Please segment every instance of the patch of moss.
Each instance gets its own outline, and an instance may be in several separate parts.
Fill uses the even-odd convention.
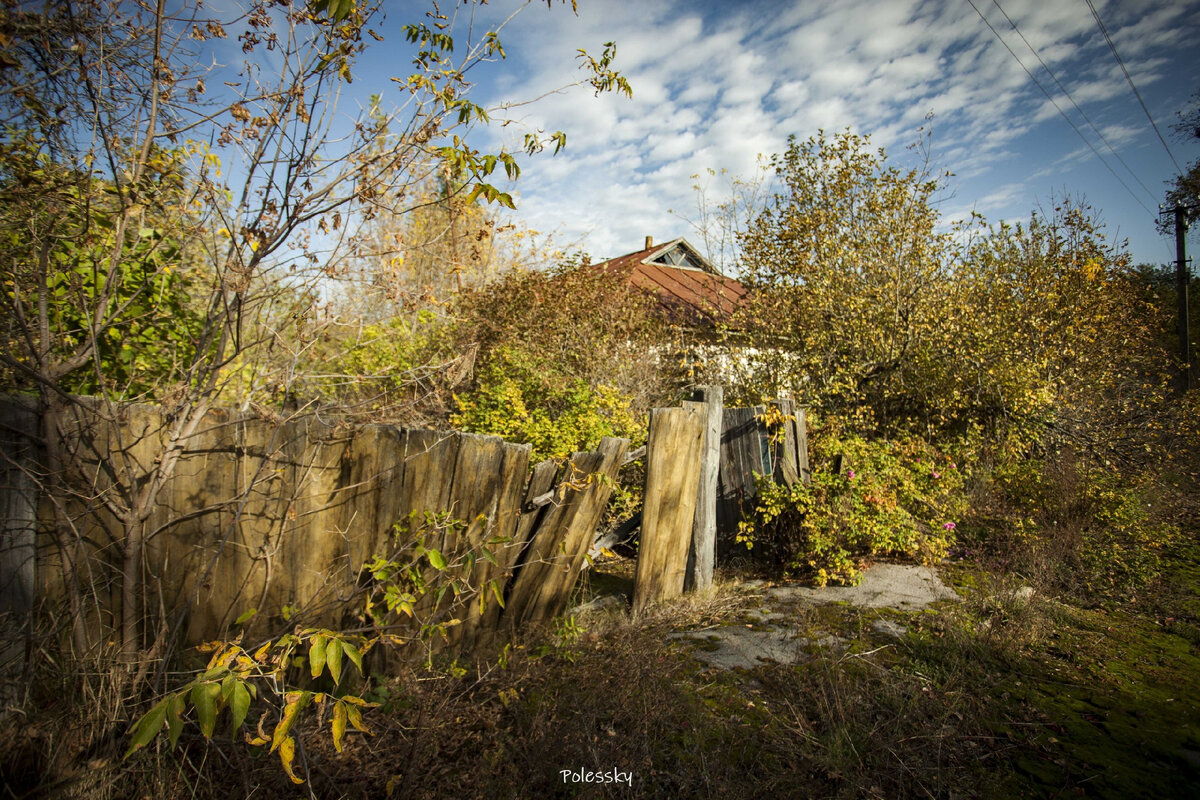
[[[1089,795],[1130,798],[1192,797],[1200,775],[1192,747],[1200,736],[1200,661],[1189,642],[1134,614],[1092,611],[1059,606],[1053,616],[1058,628],[1043,641],[1029,646],[996,688],[1006,700],[1006,722],[996,726],[1021,747],[1013,761],[1028,794],[1037,795],[1068,788]]]

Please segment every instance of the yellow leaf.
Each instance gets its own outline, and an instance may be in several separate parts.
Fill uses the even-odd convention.
[[[348,722],[356,729],[369,735],[372,733],[365,727],[362,720],[361,711],[356,707],[352,705],[346,705]]]
[[[343,702],[339,700],[334,707],[331,726],[334,746],[339,753],[343,752],[343,742],[347,727],[348,718],[347,705]]]
[[[280,758],[284,769],[292,781],[297,784],[305,783],[303,779],[296,776],[292,767],[295,751],[295,741],[293,737],[287,736],[281,743],[279,749]]]
[[[285,708],[281,719],[273,732],[271,752],[281,747],[284,741],[291,738],[287,735],[289,730],[294,723],[300,710],[304,708],[312,698],[312,692],[290,692],[285,695]]]

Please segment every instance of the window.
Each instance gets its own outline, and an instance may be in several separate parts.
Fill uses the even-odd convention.
[[[696,269],[704,269],[703,263],[696,256],[686,249],[678,245],[661,254],[653,260],[653,263],[658,263],[673,266]]]

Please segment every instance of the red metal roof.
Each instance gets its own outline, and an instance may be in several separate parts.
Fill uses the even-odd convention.
[[[690,267],[673,266],[660,263],[648,263],[653,257],[682,243],[695,254],[695,249],[682,238],[596,264],[597,269],[629,270],[629,279],[632,285],[653,292],[657,301],[672,322],[701,327],[714,327],[718,322],[728,319],[747,293],[746,288],[737,280],[712,272]]]

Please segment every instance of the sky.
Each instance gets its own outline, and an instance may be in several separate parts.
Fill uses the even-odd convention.
[[[802,140],[821,130],[866,133],[900,165],[912,164],[916,154],[906,148],[929,123],[933,165],[955,173],[939,206],[946,222],[978,212],[991,221],[1021,221],[1064,196],[1085,200],[1098,212],[1112,241],[1126,239],[1135,262],[1165,263],[1174,259],[1174,241],[1157,233],[1154,222],[1168,180],[1200,156],[1200,146],[1178,140],[1170,126],[1200,88],[1200,0],[1092,0],[1173,159],[1157,136],[1085,0],[639,0],[578,0],[578,15],[567,5],[531,4],[501,29],[507,59],[481,65],[470,72],[472,99],[490,108],[541,98],[505,111],[512,124],[478,129],[470,135],[477,147],[516,146],[525,130],[565,131],[568,145],[562,153],[523,159],[517,194],[520,221],[600,259],[640,249],[647,234],[662,242],[682,235],[699,244],[688,219],[697,217],[696,175],[726,171],[706,180],[710,202],[721,200],[730,176],[752,176],[759,158],[784,151],[790,134]],[[629,79],[634,97],[594,96],[590,87],[576,85],[578,48],[598,54],[609,40],[617,43],[615,66]],[[403,69],[374,53],[363,61],[356,84],[360,91]],[[494,24],[521,4],[494,0],[476,23]],[[1003,44],[1001,38],[1052,96],[1048,99]],[[392,6],[387,27],[406,19]]]

